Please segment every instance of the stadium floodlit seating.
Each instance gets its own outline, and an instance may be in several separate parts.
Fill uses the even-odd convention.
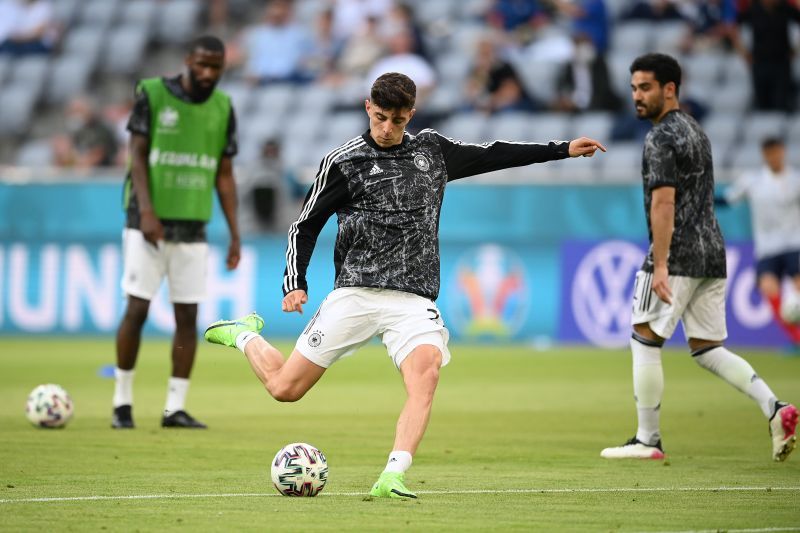
[[[183,44],[187,42],[192,38],[195,31],[200,10],[199,2],[195,0],[170,0],[161,4],[158,9],[158,15],[156,21],[156,34],[159,40],[166,43]]]
[[[25,85],[15,84],[3,88],[0,92],[0,134],[21,134],[25,133],[29,125],[36,99],[36,95]]]
[[[79,19],[81,24],[104,29],[108,28],[113,22],[119,6],[119,0],[91,0],[83,3],[83,7],[81,11]]]
[[[91,73],[91,68],[88,62],[82,57],[75,55],[69,55],[57,58],[53,61],[46,92],[46,100],[50,103],[57,104],[65,102],[71,97],[81,93],[86,89]]]
[[[148,39],[148,31],[146,26],[135,24],[130,24],[120,27],[114,28],[107,38],[104,49],[103,67],[106,72],[122,74],[133,74],[139,66],[144,55]]]

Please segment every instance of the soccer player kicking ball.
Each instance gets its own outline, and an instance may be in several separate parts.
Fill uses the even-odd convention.
[[[289,228],[282,308],[284,312],[302,312],[307,296],[306,270],[319,233],[330,216],[337,213],[338,231],[335,247],[335,290],[328,295],[297,341],[295,349],[288,359],[258,334],[265,323],[256,313],[233,321],[219,321],[209,326],[204,336],[209,342],[240,348],[268,392],[278,401],[298,401],[321,377],[329,366],[378,335],[405,383],[407,398],[397,423],[394,445],[385,469],[369,494],[375,497],[416,498],[405,485],[404,476],[427,427],[441,367],[449,363],[448,332],[434,301],[439,293],[440,262],[438,240],[439,213],[446,184],[453,180],[500,169],[579,156],[590,156],[605,147],[589,138],[547,144],[496,142],[481,145],[456,142],[428,128],[415,136],[404,131],[415,112],[416,84],[400,73],[387,73],[375,80],[365,104],[370,130],[335,149],[324,158],[297,221]]]
[[[663,385],[661,346],[673,334],[678,322],[682,322],[694,360],[754,400],[768,419],[775,461],[784,461],[795,447],[798,413],[795,406],[779,401],[773,392],[746,361],[722,346],[726,337],[725,308],[726,258],[724,243],[714,211],[714,183],[711,150],[708,138],[694,119],[680,110],[678,100],[682,69],[674,58],[661,54],[649,54],[637,58],[630,67],[632,95],[638,118],[650,120],[655,124],[645,139],[643,165],[645,208],[650,240],[650,249],[634,286],[631,347],[633,358],[633,382],[638,415],[637,434],[622,446],[603,449],[600,456],[611,459],[638,458],[663,459],[659,420]]]

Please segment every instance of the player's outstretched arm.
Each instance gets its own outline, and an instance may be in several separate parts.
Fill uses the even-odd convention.
[[[285,312],[292,312],[296,311],[302,314],[304,309],[302,307],[308,300],[307,292],[301,289],[297,289],[286,294],[282,302],[282,310]]]
[[[573,140],[569,143],[569,157],[577,157],[581,156],[586,157],[592,157],[598,149],[604,152],[608,151],[600,142],[590,138],[584,137],[580,137],[580,138]]]
[[[233,270],[237,268],[240,258],[240,251],[241,245],[236,213],[237,213],[237,200],[235,180],[234,181],[232,161],[230,157],[223,157],[221,160],[216,185],[217,191],[221,206],[228,225],[230,236],[230,241],[226,261],[226,265],[229,270]]]

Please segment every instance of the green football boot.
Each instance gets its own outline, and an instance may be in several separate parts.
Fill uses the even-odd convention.
[[[370,492],[370,496],[377,497],[400,498],[417,498],[417,496],[406,488],[404,484],[404,474],[395,472],[383,472],[380,476],[378,480],[373,486]]]
[[[222,320],[212,323],[205,331],[204,338],[211,343],[232,347],[236,347],[236,338],[240,333],[248,331],[259,334],[264,325],[264,321],[257,313],[253,313],[234,320]]]

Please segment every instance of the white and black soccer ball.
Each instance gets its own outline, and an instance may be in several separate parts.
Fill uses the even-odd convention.
[[[36,387],[28,396],[26,408],[26,416],[33,425],[43,428],[60,428],[65,426],[73,415],[73,403],[68,393],[60,386],[56,384],[44,384]]]
[[[291,443],[279,450],[272,463],[271,470],[272,481],[277,490],[284,496],[296,496],[313,497],[320,493],[327,483],[328,467],[325,455],[317,448],[306,443]]]
[[[800,293],[794,290],[788,290],[783,296],[781,304],[781,318],[786,322],[792,324],[800,324]]]

